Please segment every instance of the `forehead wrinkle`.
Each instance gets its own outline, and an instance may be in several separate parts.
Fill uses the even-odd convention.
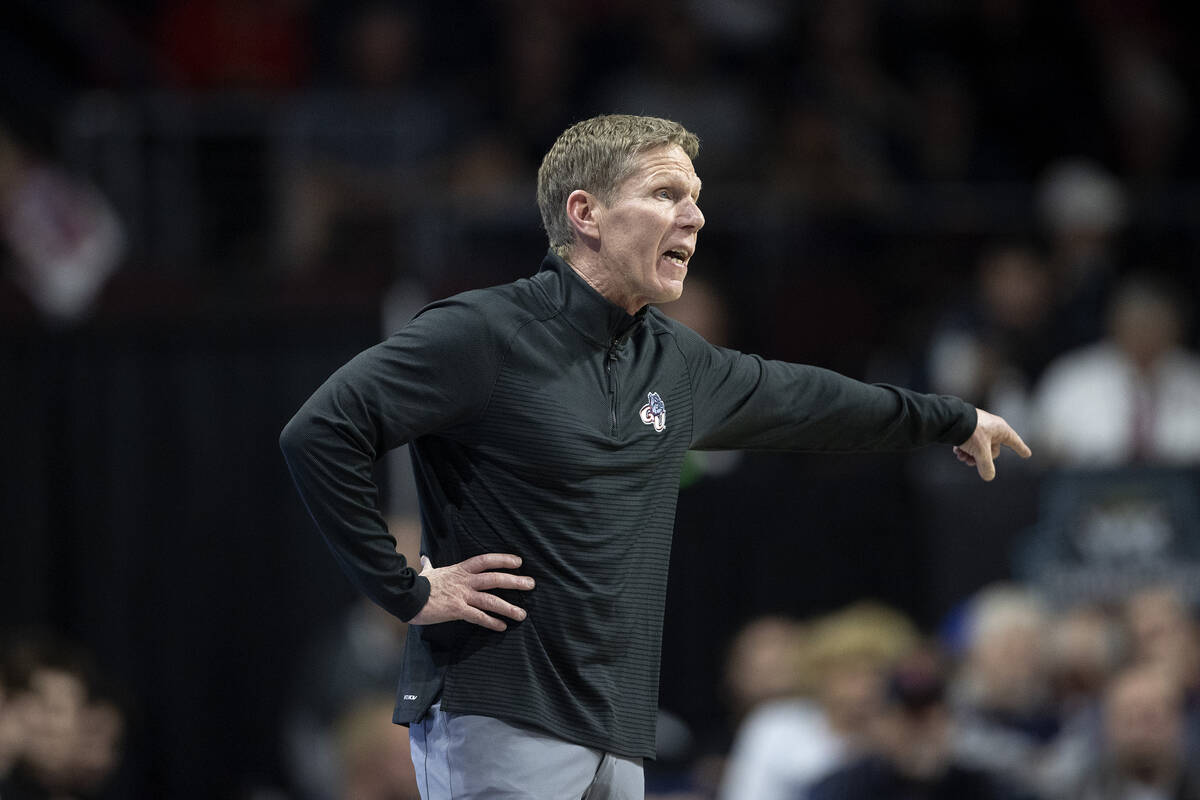
[[[657,169],[653,169],[647,176],[645,182],[652,183],[661,176],[665,175],[677,178],[682,178],[684,183],[694,186],[693,196],[698,197],[702,187],[702,180],[693,172],[689,172],[677,165],[666,165]]]

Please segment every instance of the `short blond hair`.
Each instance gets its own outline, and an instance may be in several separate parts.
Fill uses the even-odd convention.
[[[918,629],[906,615],[888,606],[871,601],[860,601],[819,619],[814,624],[808,652],[810,673],[807,678],[814,686],[823,681],[827,675],[852,663],[865,663],[887,671],[904,656],[915,649],[920,641]]]
[[[550,246],[561,256],[566,256],[573,242],[573,230],[566,214],[566,201],[571,192],[579,189],[593,193],[605,204],[611,203],[617,188],[635,169],[637,156],[648,150],[671,145],[678,146],[693,160],[699,153],[699,139],[677,122],[656,117],[613,114],[598,116],[576,123],[561,133],[543,159],[538,172],[537,201]]]

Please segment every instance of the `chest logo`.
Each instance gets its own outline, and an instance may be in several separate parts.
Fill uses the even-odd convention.
[[[660,433],[665,430],[666,420],[666,408],[660,396],[655,392],[648,392],[647,397],[648,403],[640,409],[639,417],[644,424],[653,426],[654,430]]]

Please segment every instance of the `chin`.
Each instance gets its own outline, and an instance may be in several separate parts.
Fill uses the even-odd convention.
[[[660,294],[660,298],[655,302],[662,303],[669,303],[674,301],[680,299],[683,293],[683,280],[671,282],[664,286]]]

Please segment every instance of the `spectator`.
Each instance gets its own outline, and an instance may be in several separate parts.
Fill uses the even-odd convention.
[[[964,190],[972,183],[1010,179],[1015,170],[1010,155],[984,132],[979,130],[975,102],[965,77],[954,64],[943,59],[927,58],[913,72],[913,121],[903,138],[897,140],[894,159],[901,176],[908,180],[940,184],[940,189],[960,192],[960,202],[969,208],[975,201],[978,193]]]
[[[872,751],[826,777],[809,791],[795,794],[797,800],[945,800],[964,798],[975,800],[996,800],[1006,796],[996,782],[985,772],[957,763],[953,750],[954,723],[946,698],[945,673],[936,656],[928,651],[918,651],[902,661],[890,674],[882,708],[870,723]]]
[[[957,729],[954,745],[956,755],[966,765],[986,771],[1001,780],[1034,792],[1040,787],[1042,766],[1060,733],[1060,723],[1051,702],[1046,647],[1050,616],[1037,596],[1018,586],[998,585],[984,590],[972,600],[969,612],[966,659],[954,685],[953,708]]]
[[[1086,159],[1068,159],[1051,164],[1037,186],[1037,211],[1047,236],[1055,302],[1051,340],[1056,353],[1094,342],[1101,334],[1103,312],[1113,279],[1119,267],[1117,241],[1127,222],[1128,204],[1123,186],[1104,168]]]
[[[1125,621],[1129,633],[1131,662],[1137,665],[1157,667],[1173,677],[1184,693],[1185,717],[1185,731],[1190,747],[1200,753],[1200,639],[1192,612],[1178,587],[1166,583],[1149,585],[1132,594],[1124,604]]]
[[[624,113],[646,113],[678,120],[695,132],[704,144],[706,174],[716,179],[737,175],[744,177],[747,167],[758,166],[751,161],[762,141],[761,110],[755,102],[746,83],[733,80],[711,60],[712,46],[687,16],[680,16],[670,3],[650,7],[643,61],[628,71],[613,76],[609,85],[599,90],[601,107]]]
[[[12,251],[11,275],[45,316],[59,322],[75,321],[88,314],[110,275],[115,271],[124,252],[125,232],[113,209],[99,193],[52,164],[36,158],[0,124],[0,236]]]
[[[339,89],[304,93],[291,107],[282,123],[281,246],[291,270],[314,270],[334,263],[339,279],[345,279],[348,265],[390,273],[405,251],[403,237],[412,234],[413,215],[433,199],[428,188],[442,177],[445,159],[453,144],[457,98],[450,92],[423,79],[425,36],[413,11],[392,4],[376,3],[364,6],[347,19],[340,37]]]
[[[940,325],[930,344],[928,362],[931,389],[936,392],[956,394],[980,405],[999,408],[999,413],[1013,424],[1024,426],[1029,416],[1029,397],[1037,377],[1052,355],[1048,350],[1047,332],[1051,300],[1051,285],[1048,270],[1039,255],[1030,247],[1017,243],[1003,243],[983,251],[978,263],[975,284],[975,297],[966,308],[958,311]]]
[[[1133,463],[1184,464],[1200,461],[1200,359],[1181,347],[1186,318],[1173,292],[1151,278],[1136,276],[1127,280],[1114,297],[1108,320],[1109,336],[1096,344],[1066,354],[1049,366],[1036,392],[1034,428],[1050,458],[1064,465],[1094,467],[1116,466]],[[1072,432],[1088,430],[1086,437]]]
[[[557,132],[583,114],[577,105],[581,88],[577,83],[583,63],[579,41],[581,23],[578,10],[566,11],[555,3],[503,4],[494,34],[498,50],[496,63],[488,65],[486,100],[482,100],[491,125],[500,130],[519,152],[522,160],[522,182],[528,181],[528,171],[540,162],[545,141],[553,139]],[[588,63],[589,70],[598,65]]]
[[[1105,696],[1104,717],[1105,743],[1099,761],[1070,796],[1072,800],[1194,800],[1200,797],[1200,776],[1185,749],[1183,714],[1183,694],[1171,674],[1154,666],[1135,666],[1118,675]]]
[[[86,657],[74,646],[55,638],[42,636],[20,639],[10,647],[6,659],[10,693],[9,705],[20,718],[20,729],[23,734],[12,770],[0,786],[0,796],[5,799],[47,798],[69,795],[73,790],[71,769],[80,737],[81,719],[88,695]]]
[[[1180,680],[1185,680],[1200,667],[1194,625],[1185,600],[1180,590],[1172,585],[1163,583],[1146,586],[1130,595],[1123,606],[1130,639],[1132,661],[1139,664],[1154,665],[1168,669]]]
[[[725,800],[788,798],[817,781],[864,746],[881,697],[888,669],[917,642],[915,629],[907,619],[893,610],[864,602],[845,609],[816,622],[808,646],[808,678],[813,699],[791,698],[764,702],[746,720],[738,732],[722,784],[721,797]]]
[[[770,187],[781,200],[794,206],[803,213],[819,218],[852,218],[871,215],[883,208],[888,200],[890,176],[883,158],[874,144],[862,141],[845,129],[849,125],[829,110],[812,92],[803,91],[788,107],[777,129],[776,153],[770,158],[772,167],[767,177]]]
[[[1164,58],[1152,49],[1130,41],[1106,49],[1106,71],[1108,75],[1108,105],[1117,140],[1117,150],[1124,176],[1135,193],[1158,189],[1178,178],[1189,131],[1187,91]]]
[[[880,5],[870,0],[827,0],[806,5],[809,40],[803,50],[809,57],[795,74],[795,97],[781,120],[782,145],[768,175],[785,198],[797,201],[803,211],[820,217],[852,219],[885,211],[890,206],[893,174],[889,158],[893,143],[902,133],[900,121],[911,117],[910,100],[879,62],[876,37],[880,26]]]
[[[1111,613],[1097,606],[1081,605],[1057,614],[1051,622],[1048,640],[1048,663],[1054,705],[1061,723],[1060,733],[1039,754],[1034,766],[1038,786],[1045,798],[1064,798],[1091,766],[1102,732],[1101,702],[1105,688],[1122,663],[1125,653],[1121,631]]]
[[[1052,622],[1049,639],[1048,658],[1055,703],[1069,716],[1099,701],[1105,687],[1125,656],[1125,642],[1117,623],[1109,612],[1099,606],[1081,605],[1069,609],[1056,616]]]
[[[761,704],[772,699],[797,695],[803,689],[801,672],[806,632],[801,624],[785,617],[767,616],[748,623],[733,637],[726,660],[725,682],[733,715],[739,721]]]

